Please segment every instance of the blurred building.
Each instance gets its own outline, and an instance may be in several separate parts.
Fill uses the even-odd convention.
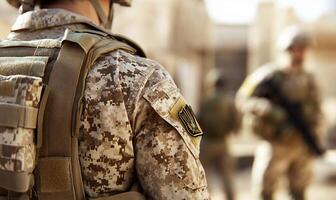
[[[17,10],[8,5],[6,1],[0,1],[0,39],[6,38],[6,37],[10,31],[10,28],[16,17],[18,12]]]
[[[0,34],[0,38],[5,38],[8,34],[10,30],[10,28],[9,24],[0,19],[0,31],[1,29]]]
[[[247,49],[248,29],[248,25],[240,24],[218,24],[216,27],[216,38],[215,36],[216,43],[215,47],[216,63],[216,67],[220,69],[223,75],[227,85],[226,87],[229,93],[234,94],[238,89],[245,78],[247,71],[248,47]]]
[[[204,76],[214,65],[214,57],[213,24],[207,12],[204,0],[186,0],[182,1],[176,0],[136,0],[130,9],[126,8],[117,8],[116,11],[115,21],[112,29],[114,33],[120,33],[133,39],[141,45],[145,50],[149,57],[159,61],[173,76],[181,91],[191,105],[197,110],[200,102],[206,94],[206,90],[204,80]]]
[[[265,1],[267,2],[262,2],[257,6],[257,10],[255,18],[252,22],[250,26],[249,35],[249,50],[248,67],[248,71],[251,72],[262,65],[271,61],[276,58],[277,54],[275,45],[278,37],[282,30],[289,25],[295,24],[299,21],[292,7],[287,7],[279,5],[276,1]]]
[[[335,69],[336,63],[336,25],[335,27],[336,19],[336,15],[334,11],[321,17],[310,25],[310,29],[311,29],[315,39],[316,45],[309,54],[307,62],[307,67],[316,74],[320,85],[322,89],[323,101],[323,110],[325,114],[326,136],[326,142],[329,148],[333,148],[336,149],[336,118],[335,114],[336,102],[336,86],[334,83],[335,78],[334,76],[336,68]]]
[[[336,20],[336,16],[335,12],[326,14],[321,17],[316,21],[310,24],[310,28],[314,37],[316,45],[308,55],[307,66],[317,75],[320,84],[323,90],[323,95],[324,99],[336,98],[336,87],[334,83],[335,78],[334,77],[336,61],[336,25],[335,27]]]

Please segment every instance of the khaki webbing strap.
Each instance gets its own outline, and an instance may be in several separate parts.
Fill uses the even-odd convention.
[[[120,42],[116,40],[107,39],[102,41],[98,44],[97,43],[97,48],[95,45],[95,51],[92,51],[92,52],[89,58],[90,58],[89,62],[93,63],[94,62],[101,56],[108,53],[118,49],[123,50],[131,54],[135,54],[136,52],[136,50],[130,46],[122,42]]]
[[[86,56],[85,51],[76,43],[70,42],[65,40],[61,49],[59,55],[51,73],[50,74],[49,82],[50,92],[45,112],[44,123],[44,132],[43,145],[40,151],[40,157],[71,157],[71,165],[70,167],[73,174],[72,181],[75,183],[68,183],[74,186],[73,191],[70,196],[65,196],[56,192],[51,194],[56,198],[60,195],[60,199],[84,199],[84,192],[81,179],[80,168],[78,157],[78,145],[77,138],[72,137],[72,114],[74,101],[81,70]],[[44,197],[51,195],[50,191],[48,194],[39,193],[40,199],[44,199]],[[54,176],[54,174],[50,174],[50,176]]]
[[[19,48],[26,47],[32,47],[37,48],[35,47],[44,48],[57,48],[61,47],[61,43],[59,40],[51,39],[43,39],[41,40],[22,41],[4,40],[0,41],[0,48],[4,48],[11,47],[9,48],[16,47],[21,47]]]
[[[109,20],[109,16],[107,16],[102,7],[100,4],[100,2],[96,0],[90,0],[90,1],[96,12],[100,22],[104,27],[104,28],[108,29],[111,28],[109,24],[110,23]]]
[[[32,186],[33,180],[32,174],[30,174],[23,172],[22,173],[18,172],[12,172],[1,170],[0,171],[0,187],[10,191],[23,192],[25,192]]]
[[[10,193],[6,196],[0,196],[0,200],[30,200],[30,196],[29,198],[28,194],[24,193],[15,194],[17,193],[8,192]]]
[[[48,85],[47,87],[46,84],[43,89],[43,94],[41,99],[39,108],[38,112],[37,125],[36,145],[37,148],[41,148],[43,139],[43,122],[44,118],[45,110],[47,103],[47,102],[49,95],[50,90]]]
[[[38,109],[32,107],[28,107],[15,104],[0,103],[0,114],[1,112],[0,119],[0,126],[6,127],[17,128],[19,127],[32,129],[36,128],[37,124],[37,119]]]
[[[146,199],[141,193],[134,191],[129,191],[131,192],[126,192],[110,196],[104,197],[94,198],[89,199],[91,200],[146,200]]]
[[[135,54],[136,52],[137,51],[130,46],[126,44],[110,38],[105,38],[95,44],[92,49],[89,53],[87,57],[86,63],[87,67],[83,68],[83,72],[81,74],[84,76],[80,78],[80,83],[79,81],[76,97],[76,101],[74,102],[79,102],[79,99],[82,99],[83,97],[85,86],[85,78],[95,61],[101,56],[114,51],[118,49],[124,50],[130,53]],[[73,120],[73,133],[78,136],[79,135],[80,115],[82,111],[81,103],[76,105],[74,105],[75,110],[74,111],[75,114],[72,120]]]
[[[85,52],[86,53],[88,53],[95,44],[101,40],[101,37],[97,35],[92,35],[94,34],[84,32],[74,31],[67,29],[65,32],[65,34],[63,40],[75,43],[79,45]]]
[[[26,57],[0,57],[0,75],[6,76],[19,74],[22,75],[27,75],[32,76],[43,77],[45,68],[48,62],[48,57],[42,56],[28,56]]]
[[[146,53],[144,51],[137,43],[130,39],[124,36],[116,34],[115,34],[111,36],[114,36],[112,37],[119,41],[123,43],[127,44],[136,50],[136,55],[140,56],[141,57],[146,57]]]

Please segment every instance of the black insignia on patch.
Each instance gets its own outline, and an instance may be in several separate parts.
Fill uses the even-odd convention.
[[[186,105],[178,112],[178,116],[187,131],[191,136],[196,137],[201,136],[203,133],[198,123],[195,115],[191,107],[192,106]]]

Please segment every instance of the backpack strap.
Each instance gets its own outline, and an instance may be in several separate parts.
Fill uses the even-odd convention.
[[[63,39],[61,49],[55,64],[50,74],[48,85],[50,89],[48,100],[45,111],[43,123],[43,144],[40,150],[39,160],[36,172],[37,177],[36,184],[38,197],[40,200],[73,199],[80,200],[85,199],[85,195],[83,185],[78,155],[78,141],[79,121],[82,109],[81,100],[83,96],[85,87],[85,80],[92,64],[102,55],[118,49],[122,49],[131,53],[136,53],[135,49],[124,43],[118,41],[110,37],[105,37],[101,35],[76,31],[67,30]]]

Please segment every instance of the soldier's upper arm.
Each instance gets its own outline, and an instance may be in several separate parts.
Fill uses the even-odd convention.
[[[169,124],[174,127],[181,137],[195,158],[199,158],[199,148],[201,137],[203,133],[190,106],[186,102],[182,95],[171,80],[165,80],[155,85],[148,93],[143,96],[160,117],[164,120]]]
[[[165,79],[150,87],[143,95],[139,102],[141,106],[136,122],[137,126],[136,131],[135,147],[136,155],[136,167],[139,180],[146,193],[152,198],[157,199],[208,199],[208,194],[204,170],[199,159],[199,143],[201,138],[202,132],[196,120],[194,115],[173,82],[169,79]]]

